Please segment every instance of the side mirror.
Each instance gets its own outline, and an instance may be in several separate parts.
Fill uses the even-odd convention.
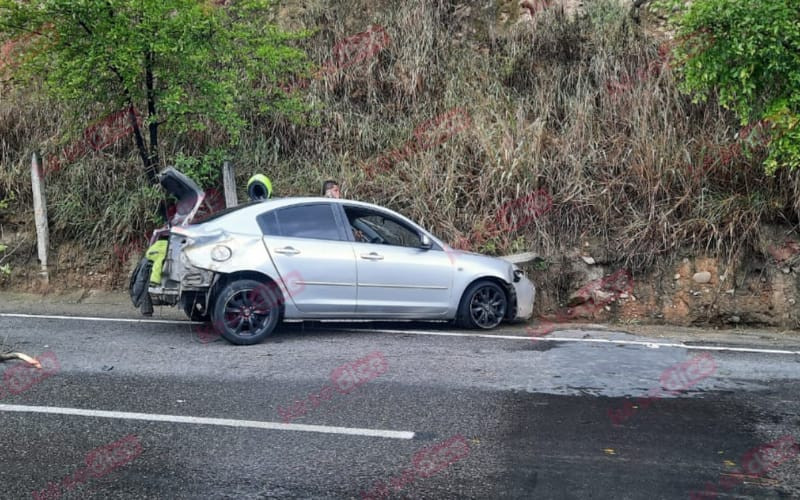
[[[427,235],[423,234],[420,237],[420,248],[427,250],[429,250],[433,247],[433,243],[431,239]]]

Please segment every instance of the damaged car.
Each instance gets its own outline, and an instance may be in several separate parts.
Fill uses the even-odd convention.
[[[455,250],[409,219],[389,209],[358,201],[318,197],[278,198],[249,202],[214,213],[201,221],[195,220],[204,202],[204,193],[192,180],[172,167],[159,174],[160,185],[178,201],[168,226],[154,232],[149,249],[131,277],[130,290],[133,303],[146,314],[152,313],[152,305],[179,305],[193,321],[211,321],[215,330],[230,342],[241,345],[258,343],[271,334],[282,320],[325,320],[348,319],[387,320],[452,320],[465,329],[491,329],[505,322],[531,317],[536,288],[517,266],[502,259]]]

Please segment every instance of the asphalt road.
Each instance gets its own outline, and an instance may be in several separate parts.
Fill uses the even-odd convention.
[[[0,316],[0,339],[44,360],[41,372],[15,362],[0,364],[0,498],[347,498],[378,497],[381,484],[390,498],[605,498],[624,499],[687,498],[716,486],[720,498],[800,498],[800,461],[794,441],[800,441],[800,347],[773,343],[739,351],[712,349],[730,344],[717,340],[687,348],[664,339],[646,339],[609,331],[557,331],[542,339],[528,339],[519,325],[482,338],[444,325],[298,324],[284,326],[264,344],[237,348],[185,322],[141,323]],[[354,385],[343,378],[359,359],[381,360]],[[762,457],[759,467],[752,467],[753,456]]]

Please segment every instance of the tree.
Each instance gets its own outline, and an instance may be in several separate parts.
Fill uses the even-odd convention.
[[[89,109],[108,114],[125,110],[147,178],[154,183],[159,163],[159,130],[162,125],[175,132],[206,129],[211,124],[220,129],[233,144],[246,124],[243,113],[253,103],[259,103],[255,112],[297,112],[303,109],[299,100],[279,90],[278,85],[294,74],[307,72],[309,68],[304,52],[291,46],[289,42],[307,37],[309,32],[287,32],[268,22],[274,0],[238,0],[230,5],[207,1],[182,0],[0,0],[0,38],[14,63],[4,65],[17,78],[33,77],[43,80],[46,87],[55,97],[80,109]],[[137,119],[138,109],[144,119]]]
[[[714,93],[723,107],[733,110],[744,125],[761,122],[764,140],[768,146],[768,156],[764,166],[769,174],[780,168],[800,168],[800,2],[796,0],[695,0],[686,8],[682,0],[670,0],[668,4],[681,6],[681,14],[677,17],[678,35],[675,56],[683,90],[693,94],[696,100],[704,100]]]

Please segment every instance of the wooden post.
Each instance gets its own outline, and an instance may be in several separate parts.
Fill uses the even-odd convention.
[[[233,166],[226,160],[223,165],[223,176],[224,192],[226,207],[233,207],[238,205],[235,180]]]
[[[41,266],[41,275],[45,283],[49,283],[48,260],[47,256],[49,241],[45,188],[45,182],[42,173],[41,160],[35,152],[32,156],[31,173],[34,208],[35,225],[37,236],[37,241],[38,255]]]

